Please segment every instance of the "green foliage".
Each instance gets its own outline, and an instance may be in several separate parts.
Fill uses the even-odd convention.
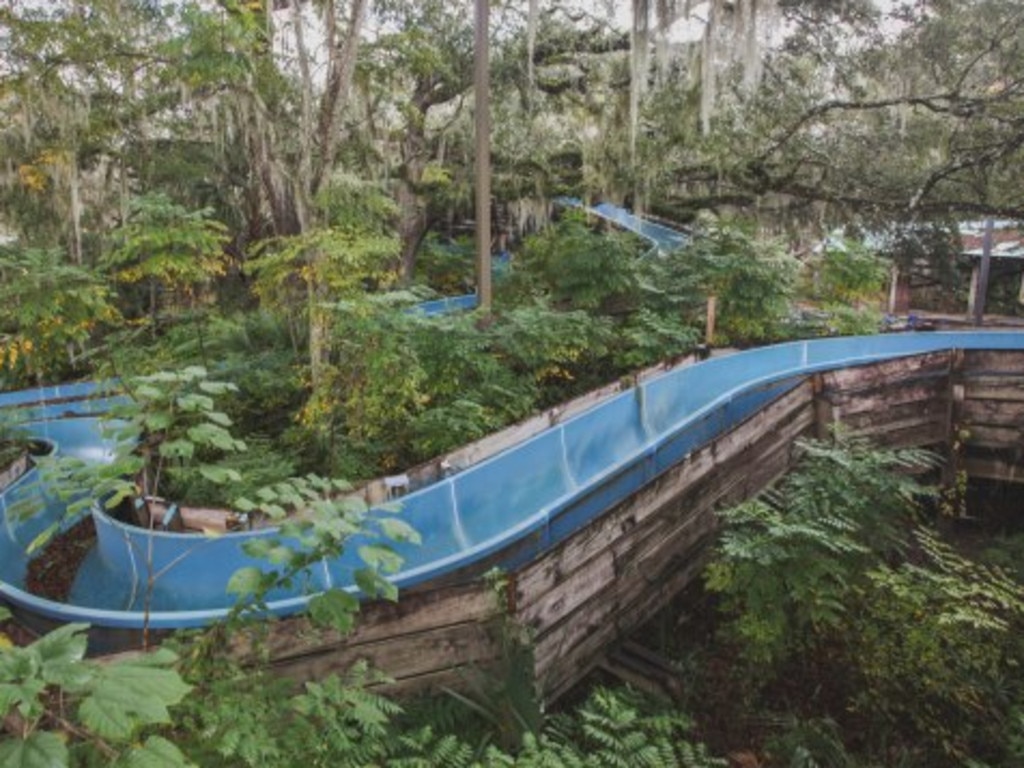
[[[832,719],[819,719],[801,720],[790,716],[782,719],[778,726],[782,732],[771,737],[766,746],[766,751],[770,753],[777,764],[791,768],[859,768],[860,762],[846,749],[838,724]]]
[[[212,211],[207,209],[191,211],[173,201],[164,193],[153,193],[133,199],[131,203],[129,217],[124,226],[115,232],[115,243],[104,259],[104,264],[113,271],[116,280],[126,284],[145,282],[150,286],[149,311],[155,323],[158,308],[157,285],[170,292],[183,290],[191,301],[197,287],[224,273],[224,247],[227,237],[224,225],[212,219]]]
[[[233,432],[249,444],[248,453],[230,456],[229,462],[252,463],[265,461],[265,476],[273,469],[306,459],[306,451],[287,442],[289,431],[294,428],[294,417],[307,396],[301,368],[301,356],[286,324],[269,312],[234,313],[226,316],[215,312],[198,312],[182,317],[182,321],[168,327],[153,341],[147,337],[119,338],[111,344],[111,375],[123,378],[192,366],[216,369],[218,378],[237,387],[228,398],[221,398],[219,405],[234,423]],[[285,477],[295,472],[275,473],[276,477]],[[182,482],[184,490],[194,486]],[[257,485],[262,481],[254,477],[252,482]],[[209,488],[220,496],[221,490]]]
[[[604,355],[612,339],[612,327],[603,318],[591,316],[581,311],[555,312],[540,304],[511,309],[503,313],[500,318],[488,331],[494,352],[516,375],[528,377],[545,389],[538,405],[545,406],[564,400],[575,382],[582,381],[585,385],[595,383],[585,378],[589,365],[597,363]]]
[[[381,764],[392,739],[389,723],[401,710],[397,704],[366,689],[383,679],[360,662],[344,673],[331,675],[320,681],[306,683],[298,692],[293,683],[272,675],[267,669],[246,667],[229,658],[218,659],[215,666],[203,665],[194,671],[196,691],[176,711],[178,728],[177,741],[182,750],[200,765],[247,766],[286,765],[335,766],[361,766]]]
[[[118,455],[108,474],[120,471],[126,479],[118,486],[100,490],[98,494],[111,508],[138,491],[147,497],[160,495],[165,477],[195,472],[211,483],[239,482],[241,477],[237,471],[218,462],[219,457],[247,450],[246,444],[231,434],[232,421],[228,415],[217,408],[215,399],[236,391],[234,384],[209,379],[206,368],[190,366],[178,371],[163,371],[131,379],[126,385],[129,402],[112,407],[110,417],[124,424],[118,431],[119,445]]]
[[[1024,612],[1024,587],[1004,571],[972,562],[930,530],[914,526],[921,515],[914,503],[921,493],[905,470],[929,466],[935,460],[916,452],[875,449],[839,436],[837,445],[805,444],[802,464],[769,496],[725,513],[727,526],[716,560],[708,570],[708,587],[720,593],[724,622],[717,638],[731,649],[728,658],[740,660],[731,669],[748,711],[780,710],[767,745],[775,758],[793,766],[883,764],[942,766],[1011,764],[1023,691],[1018,672],[1024,658],[1021,629]]]
[[[830,333],[837,335],[869,335],[878,333],[882,325],[882,313],[876,309],[868,307],[859,308],[836,305],[827,305],[824,310],[829,314],[828,327]]]
[[[616,368],[624,370],[634,370],[657,363],[669,357],[682,354],[696,346],[699,340],[697,330],[680,316],[674,314],[666,315],[658,314],[645,308],[633,313],[618,328],[612,354]]]
[[[0,409],[0,472],[4,471],[7,467],[30,449],[32,443],[28,435],[21,426],[23,416],[15,409]]]
[[[474,251],[471,243],[460,241],[449,243],[441,242],[436,235],[429,235],[422,245],[416,260],[417,279],[442,295],[458,295],[470,292],[474,276]]]
[[[612,689],[596,688],[574,716],[556,716],[539,739],[527,739],[522,752],[512,765],[533,767],[561,765],[606,768],[625,766],[648,767],[677,766],[681,768],[725,768],[727,761],[711,757],[703,745],[690,743],[686,737],[692,725],[686,717],[670,709],[659,708],[628,689]]]
[[[396,213],[393,201],[377,186],[340,173],[317,196],[319,225],[300,234],[267,240],[260,245],[258,258],[249,263],[256,274],[254,289],[265,308],[291,315],[299,308],[311,322],[315,314],[323,311],[322,305],[361,293],[366,282],[385,282],[390,276],[390,261],[397,255],[398,241],[393,233],[391,223]]]
[[[770,669],[790,658],[803,644],[844,624],[853,594],[864,585],[866,569],[880,557],[901,550],[922,489],[900,470],[933,465],[936,459],[918,450],[881,450],[838,433],[836,443],[800,442],[804,455],[798,469],[783,480],[779,488],[721,514],[726,524],[716,559],[707,570],[707,588],[722,595],[724,612],[731,617],[725,632],[743,640],[742,653],[755,664]]]
[[[164,371],[122,382],[128,395],[110,408],[106,427],[113,440],[112,455],[108,461],[97,462],[66,455],[38,458],[40,482],[67,502],[66,517],[75,517],[99,500],[111,511],[123,504],[142,503],[149,521],[155,520],[149,505],[172,483],[167,478],[186,477],[194,473],[213,484],[238,483],[242,477],[236,469],[219,461],[223,456],[246,450],[246,443],[232,436],[230,416],[217,408],[215,398],[233,391],[233,385],[209,379],[205,368],[191,366],[178,371]],[[31,544],[33,551],[58,531],[64,521],[58,520],[44,530]],[[31,516],[43,498],[29,497],[24,504],[12,512],[20,516]]]
[[[79,370],[81,358],[94,334],[103,326],[117,323],[120,317],[112,300],[111,292],[93,272],[84,267],[68,264],[60,251],[44,249],[0,247],[0,385],[7,387],[34,384],[44,380],[59,380]]]
[[[526,240],[517,258],[517,271],[508,290],[512,293],[529,293],[547,296],[555,307],[567,309],[583,309],[602,313],[619,312],[635,304],[638,285],[636,262],[639,249],[637,243],[628,236],[612,232],[599,233],[588,227],[582,214],[568,213],[558,222]]]
[[[467,314],[433,318],[397,311],[392,294],[366,296],[337,304],[329,357],[324,369],[322,386],[315,388],[301,413],[301,422],[311,439],[330,459],[332,473],[359,477],[376,475],[416,463],[477,438],[611,378],[603,359],[612,345],[618,343],[609,320],[578,311],[558,312],[540,303],[498,311],[485,321]]]
[[[267,561],[269,568],[245,567],[234,573],[228,584],[228,591],[240,597],[232,612],[232,617],[243,617],[264,606],[272,590],[280,588],[297,589],[308,579],[311,569],[321,567],[323,559],[339,557],[348,540],[358,533],[367,541],[356,550],[364,565],[352,573],[355,586],[368,598],[397,599],[397,588],[386,578],[400,569],[402,561],[387,542],[420,543],[419,534],[394,513],[379,509],[370,511],[346,482],[311,476],[292,478],[258,489],[252,497],[236,499],[234,509],[271,520],[277,525],[277,536],[251,539],[244,544],[246,554]],[[332,590],[312,597],[309,610],[314,619],[344,634],[352,629],[359,601],[347,592]]]
[[[887,278],[888,272],[886,262],[876,253],[860,242],[847,238],[840,243],[826,248],[815,265],[814,286],[813,293],[816,298],[829,304],[848,305],[877,300]]]
[[[25,647],[10,647],[0,652],[0,713],[9,727],[16,727],[17,736],[0,743],[0,763],[6,766],[67,766],[101,758],[106,764],[184,766],[188,764],[177,747],[155,734],[139,741],[146,728],[172,722],[169,708],[180,703],[191,689],[172,667],[177,658],[167,650],[102,664],[84,659],[87,642],[83,625],[69,623]]]
[[[1024,588],[1001,571],[972,563],[925,529],[916,533],[923,563],[907,562],[895,568],[884,564],[870,572],[871,598],[852,620],[854,645],[850,652],[864,681],[853,700],[853,710],[865,721],[876,744],[892,741],[893,723],[898,723],[898,737],[904,749],[920,753],[933,765],[959,765],[968,756],[999,761],[1005,748],[1004,729],[1011,711],[1024,695],[1017,671],[1024,660],[1024,645],[1019,641],[1024,613]]]
[[[715,295],[717,301],[716,343],[750,343],[771,341],[779,338],[795,292],[799,264],[778,241],[755,238],[749,227],[733,222],[711,221],[680,255],[675,263],[689,281],[700,286],[705,295]]]

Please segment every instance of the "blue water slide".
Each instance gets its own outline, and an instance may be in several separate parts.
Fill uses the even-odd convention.
[[[602,203],[589,207],[576,198],[560,197],[555,202],[563,206],[580,208],[590,214],[608,221],[649,241],[652,245],[651,252],[667,253],[685,246],[689,241],[689,236],[678,230],[632,213],[628,210],[610,203]],[[410,312],[430,316],[434,316],[475,309],[480,304],[476,293],[443,298],[420,303],[411,308]],[[497,276],[509,270],[509,257],[507,253],[496,255],[493,268]]]
[[[585,205],[581,199],[569,197],[559,197],[554,202],[565,207],[578,208],[589,214],[610,222],[622,229],[633,233],[651,242],[653,252],[667,253],[683,247],[689,242],[689,235],[679,230],[656,222],[647,217],[635,214],[620,206],[605,202],[590,206]]]
[[[469,578],[494,565],[513,569],[567,538],[706,443],[733,428],[815,372],[947,349],[1024,349],[1024,332],[983,332],[915,333],[810,340],[759,348],[673,370],[622,393],[503,452],[403,498],[400,514],[422,535],[422,545],[397,544],[405,563],[392,579],[401,589],[441,579]],[[161,531],[151,532],[118,522],[96,505],[92,511],[99,539],[80,569],[68,602],[58,603],[29,594],[24,587],[27,543],[64,513],[62,503],[38,486],[31,472],[0,495],[0,597],[22,610],[57,621],[84,621],[100,627],[137,629],[144,625],[147,596],[151,628],[195,627],[224,616],[234,603],[225,586],[238,567],[271,567],[246,555],[245,541],[278,534],[274,530],[231,532],[216,537]],[[45,403],[51,394],[36,391],[0,394],[0,406],[31,405],[39,417],[27,428],[62,452],[91,461],[108,461],[112,448],[94,411],[103,401]],[[352,590],[358,539],[339,558],[318,563],[293,585],[270,596],[268,610],[282,616],[303,610],[312,596],[334,586]],[[27,521],[9,514],[19,499],[29,493],[42,494],[44,511]],[[155,574],[150,595],[143,592],[149,574]]]

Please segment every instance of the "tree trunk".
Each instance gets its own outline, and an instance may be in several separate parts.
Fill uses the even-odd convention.
[[[308,181],[311,198],[315,196],[323,182],[333,169],[340,134],[337,128],[338,117],[348,97],[355,68],[361,29],[367,12],[367,0],[354,0],[344,40],[339,44],[336,38],[335,3],[330,0],[324,9],[324,21],[329,53],[327,84],[320,105],[316,134],[316,141],[320,149],[320,162],[313,170],[313,174]]]

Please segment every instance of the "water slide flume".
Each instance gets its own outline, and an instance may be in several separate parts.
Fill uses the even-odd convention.
[[[495,456],[403,498],[401,516],[421,534],[422,545],[395,545],[405,564],[391,579],[400,588],[475,576],[495,565],[513,569],[573,534],[717,436],[727,432],[812,373],[898,357],[948,349],[1024,349],[1024,332],[957,332],[822,339],[761,348],[673,370],[622,393]],[[97,505],[92,508],[99,540],[79,572],[68,603],[56,603],[24,591],[25,545],[64,511],[57,499],[50,499],[43,512],[29,521],[17,521],[6,513],[20,493],[32,492],[32,472],[0,496],[0,595],[18,610],[54,621],[84,621],[99,627],[139,629],[146,621],[140,588],[147,574],[139,553],[151,552],[151,567],[161,574],[150,597],[150,628],[192,627],[214,621],[229,612],[235,598],[225,590],[233,573],[245,566],[270,567],[246,554],[243,545],[254,537],[277,536],[275,529],[227,533],[214,537],[139,529],[114,520]],[[37,406],[32,433],[55,444],[57,451],[99,462],[109,457],[111,448],[94,413],[103,408],[103,400]],[[270,594],[268,609],[280,617],[304,610],[313,594],[332,587],[353,589],[352,570],[362,565],[354,553],[361,542],[354,540],[339,559],[320,561],[293,590]],[[41,399],[38,391],[0,395],[0,406]]]
[[[670,252],[685,246],[689,240],[688,235],[676,229],[632,213],[626,209],[610,203],[600,203],[593,206],[586,206],[578,198],[560,197],[553,202],[564,207],[580,209],[589,215],[609,222],[646,240],[652,244],[648,254]],[[427,301],[410,308],[410,311],[429,316],[433,316],[475,309],[478,305],[478,296],[473,293]]]

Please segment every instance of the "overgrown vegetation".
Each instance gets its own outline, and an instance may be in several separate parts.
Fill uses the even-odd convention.
[[[764,753],[770,765],[836,765],[979,766],[1014,765],[1019,758],[1019,714],[1024,693],[1015,671],[1024,658],[1019,628],[1024,617],[1024,585],[1003,570],[968,559],[938,531],[949,527],[935,516],[934,492],[917,484],[908,473],[934,466],[935,459],[918,451],[881,450],[840,435],[835,443],[804,443],[802,464],[777,488],[724,514],[726,528],[707,576],[707,587],[714,596],[714,630],[709,643],[686,661],[695,678],[690,701],[705,726],[703,731],[717,748],[751,747]]]
[[[401,470],[600,384],[691,350],[703,336],[708,296],[717,299],[715,343],[744,346],[810,333],[873,332],[885,271],[919,269],[939,288],[936,307],[959,310],[966,291],[957,262],[956,220],[981,216],[1020,219],[1024,16],[1015,0],[924,0],[914,3],[725,0],[633,4],[630,32],[599,9],[564,3],[494,4],[494,224],[515,255],[492,312],[428,319],[407,310],[422,297],[473,290],[472,258],[460,236],[472,214],[471,15],[456,1],[174,2],[6,3],[1,57],[0,390],[91,377],[119,377],[135,398],[122,414],[134,440],[90,487],[114,503],[141,490],[211,504],[229,503],[270,516],[301,502],[324,512],[287,530],[301,539],[323,534],[304,555],[274,541],[263,551],[277,570],[241,572],[232,587],[258,601],[273,579],[297,578],[311,554],[337,547],[366,520],[337,501],[338,475],[358,479]],[[931,531],[901,468],[924,457],[841,445],[808,445],[806,469],[772,495],[726,514],[729,527],[708,582],[721,606],[718,649],[693,687],[712,710],[713,741],[760,749],[772,765],[1012,765],[1024,761],[1024,703],[1019,684],[1021,595],[1016,578],[968,560]],[[209,636],[181,651],[105,667],[84,661],[81,628],[72,627],[0,656],[1,764],[94,764],[571,765],[714,765],[678,713],[622,692],[596,691],[578,712],[535,722],[510,737],[481,725],[470,740],[426,720],[402,719],[393,704],[365,690],[372,671],[285,691],[262,670],[208,658]],[[552,197],[563,194],[622,201],[695,224],[691,246],[656,258],[634,239],[605,232],[570,214],[548,229]],[[864,233],[894,232],[882,260],[851,242],[817,256],[806,246],[841,224]],[[313,610],[343,631],[352,625],[353,601],[334,592]],[[380,572],[395,563],[382,548],[370,551],[365,591],[393,596]],[[1019,311],[1016,294],[992,290],[1007,311]],[[1009,538],[999,557],[1012,564],[1020,544]],[[683,27],[694,34],[689,43],[667,38]],[[0,446],[24,447],[10,432]]]

